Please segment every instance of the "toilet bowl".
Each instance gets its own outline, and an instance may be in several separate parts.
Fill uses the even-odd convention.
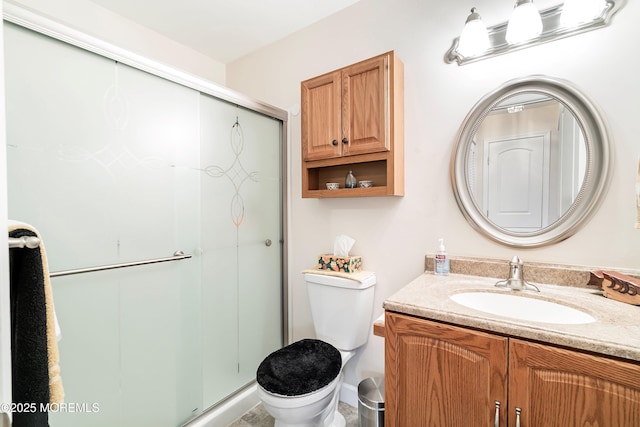
[[[338,406],[344,367],[353,356],[358,348],[365,344],[370,333],[373,308],[373,286],[376,281],[375,275],[371,273],[358,280],[315,274],[304,274],[308,286],[315,330],[319,339],[303,339],[271,353],[260,365],[257,372],[258,395],[268,413],[275,417],[275,427],[346,427],[345,419],[338,411]]]
[[[322,382],[310,377],[306,388],[291,386],[283,381],[292,376],[290,370],[274,369],[265,366],[271,362],[277,362],[281,357],[286,363],[292,360],[275,352],[266,358],[258,369],[258,395],[268,413],[272,415],[276,421],[274,427],[345,427],[346,423],[344,418],[338,411],[339,398],[343,375],[343,368],[356,352],[340,352],[336,350],[339,360],[334,358],[334,362],[339,362],[339,370],[325,370],[320,366],[324,361],[318,360],[307,354],[303,356],[306,360],[298,363],[306,363],[309,368],[317,367],[319,375],[310,376],[325,376]],[[302,340],[285,347],[281,350],[297,352],[296,348],[312,343],[333,348],[330,344],[318,340]],[[265,378],[265,371],[269,371],[266,375],[278,376],[274,385],[273,378]],[[330,382],[324,385],[326,381]]]
[[[280,397],[270,394],[260,387],[258,387],[258,394],[267,412],[273,416],[275,420],[274,427],[316,427],[320,426],[333,427],[345,427],[346,422],[340,414],[336,417],[338,399],[337,388],[340,379],[336,378],[332,383],[323,389],[305,396],[297,397]],[[332,413],[334,417],[332,422],[326,423],[327,420]]]

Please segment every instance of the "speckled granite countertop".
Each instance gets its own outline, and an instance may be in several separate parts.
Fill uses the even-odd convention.
[[[503,292],[517,292],[494,287],[495,282],[501,279],[460,274],[451,274],[447,276],[437,276],[431,273],[424,273],[384,301],[383,307],[387,310],[497,333],[559,345],[632,360],[640,362],[640,307],[630,305],[611,300],[602,296],[600,290],[576,287],[536,284],[540,289],[540,293],[525,291],[527,296],[561,303],[585,311],[598,320],[592,323],[571,325],[531,322],[494,315],[468,308],[453,301],[448,297],[456,293],[472,291]]]

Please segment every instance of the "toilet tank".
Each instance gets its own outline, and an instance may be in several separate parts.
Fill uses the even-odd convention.
[[[374,286],[376,282],[376,274],[372,274],[361,281],[333,276],[317,274],[303,274],[307,286],[316,338],[327,342],[339,349],[348,351],[353,350],[365,344],[372,328],[372,318],[374,298]]]

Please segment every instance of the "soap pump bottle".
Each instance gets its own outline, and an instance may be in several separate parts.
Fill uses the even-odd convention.
[[[444,239],[440,237],[439,242],[439,246],[435,256],[435,275],[448,275],[450,270],[450,261],[445,248],[444,243]]]

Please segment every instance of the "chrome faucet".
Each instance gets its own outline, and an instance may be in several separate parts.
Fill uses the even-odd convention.
[[[496,287],[506,287],[513,290],[532,290],[540,292],[537,286],[534,285],[525,281],[523,277],[523,263],[518,256],[514,256],[510,263],[510,274],[508,279],[500,281],[495,284]]]

